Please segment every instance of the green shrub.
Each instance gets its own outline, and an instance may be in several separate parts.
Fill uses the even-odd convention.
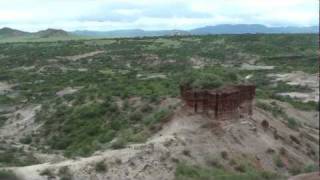
[[[1,116],[0,114],[0,127],[3,126],[8,119],[6,116]]]
[[[139,112],[135,112],[131,114],[129,118],[131,119],[129,120],[136,121],[140,121],[142,118],[142,113],[138,111]]]
[[[60,180],[72,180],[72,175],[69,168],[66,166],[64,166],[60,168],[58,172],[58,176],[60,177]]]
[[[307,173],[319,171],[319,166],[315,164],[308,164],[310,165],[306,165],[303,170],[304,173]]]
[[[53,172],[49,169],[45,169],[39,173],[41,174],[39,175],[44,176],[48,176],[50,178],[55,177]]]
[[[22,149],[14,148],[3,148],[0,144],[0,164],[3,166],[25,166],[39,163],[32,153],[28,153],[26,152],[21,148]]]
[[[190,157],[191,157],[191,153],[190,150],[185,149],[182,151],[183,155]]]
[[[114,130],[111,130],[107,131],[107,132],[100,135],[98,140],[100,141],[98,142],[104,143],[111,142],[109,141],[113,140],[116,135],[116,132]]]
[[[217,158],[213,157],[207,157],[206,159],[206,163],[209,167],[218,168],[223,168],[223,164],[222,166],[221,164]]]
[[[98,172],[106,172],[107,171],[107,167],[104,161],[100,161],[96,163],[95,166],[95,170]]]
[[[20,139],[20,142],[23,144],[31,144],[32,142],[32,137],[29,135],[25,136],[25,137]]]
[[[299,126],[299,124],[296,120],[296,119],[289,117],[287,120],[288,124],[287,124],[289,128],[293,129],[297,129]]]
[[[221,157],[226,160],[227,158],[228,160],[228,152],[226,151],[222,151],[221,153]]]
[[[148,130],[143,130],[140,132],[135,134],[130,137],[130,141],[135,142],[140,142],[140,143],[144,142],[151,136],[151,132]]]
[[[275,164],[278,168],[283,168],[284,166],[283,160],[282,162],[280,155],[279,157],[279,155],[275,155],[273,159],[273,160]]]
[[[114,149],[120,149],[125,148],[126,144],[127,144],[127,140],[125,138],[121,137],[117,138],[111,145],[111,147]]]

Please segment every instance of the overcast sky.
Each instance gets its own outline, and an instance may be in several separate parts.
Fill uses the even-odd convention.
[[[269,26],[305,26],[318,25],[318,0],[0,0],[0,27],[9,27],[29,31],[36,31],[48,28],[56,28],[68,30],[96,30],[103,31],[119,29],[143,29],[147,30],[170,29],[189,29],[208,25],[227,24],[263,24]]]

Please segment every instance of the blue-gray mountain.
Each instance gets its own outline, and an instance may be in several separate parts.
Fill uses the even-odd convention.
[[[79,31],[67,32],[63,30],[49,29],[33,33],[26,32],[9,28],[4,28],[0,29],[0,39],[14,38],[19,37],[46,38],[50,38],[77,37],[103,37],[107,38],[118,37],[144,37],[159,36],[194,35],[222,34],[245,34],[249,33],[253,34],[260,33],[264,33],[268,34],[275,33],[319,33],[319,26],[301,27],[268,27],[263,25],[255,24],[236,24],[238,25],[222,24],[224,25],[208,26],[194,29],[190,30],[165,30],[149,31],[138,29],[119,30],[109,31],[87,31],[89,30]]]
[[[255,24],[248,25],[244,24],[233,25],[225,24],[226,25],[209,26],[193,29],[188,31],[180,30],[171,30],[151,31],[147,31],[138,29],[126,30],[104,31],[75,31],[72,33],[79,35],[89,36],[102,37],[126,37],[161,36],[184,35],[196,35],[219,34],[240,34],[253,33],[251,34],[260,33],[265,33],[269,34],[274,33],[318,33],[319,26],[301,27],[268,27],[263,25]]]
[[[235,34],[256,33],[317,33],[320,27],[316,26],[304,27],[268,27],[263,25],[255,24],[250,25],[242,24],[234,25],[224,24],[226,25],[208,26],[204,27],[195,29],[188,31],[192,34],[200,35],[207,34]]]

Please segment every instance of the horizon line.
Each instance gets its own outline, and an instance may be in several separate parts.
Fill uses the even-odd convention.
[[[241,23],[237,24],[233,24],[229,23],[231,24],[224,24],[208,25],[196,27],[194,28],[186,29],[180,28],[182,29],[173,28],[175,29],[158,29],[150,30],[152,29],[134,28],[121,29],[107,30],[99,30],[81,29],[71,30],[71,31],[63,29],[64,28],[55,28],[51,27],[45,28],[41,30],[35,31],[27,31],[16,28],[14,28],[7,26],[0,26],[0,30],[3,29],[7,28],[8,29],[16,30],[29,33],[34,33],[42,31],[51,30],[62,30],[68,32],[84,31],[103,32],[122,31],[128,30],[132,30],[151,31],[189,31],[200,28],[211,27],[227,25],[231,26],[244,25],[256,25],[263,26],[267,28],[288,28],[292,27],[297,28],[319,27],[319,25],[298,26],[290,26],[286,25],[280,26],[273,26],[262,24],[255,24],[257,23],[249,24],[245,24]]]

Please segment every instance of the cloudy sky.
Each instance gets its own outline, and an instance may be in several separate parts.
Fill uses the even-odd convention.
[[[68,30],[96,30],[103,31],[119,29],[136,29],[136,28],[148,30],[169,29],[189,29],[208,25],[227,24],[263,24],[269,26],[309,26],[318,24],[318,0],[0,0],[0,27],[9,27],[29,31],[35,31],[50,28],[56,28]]]

